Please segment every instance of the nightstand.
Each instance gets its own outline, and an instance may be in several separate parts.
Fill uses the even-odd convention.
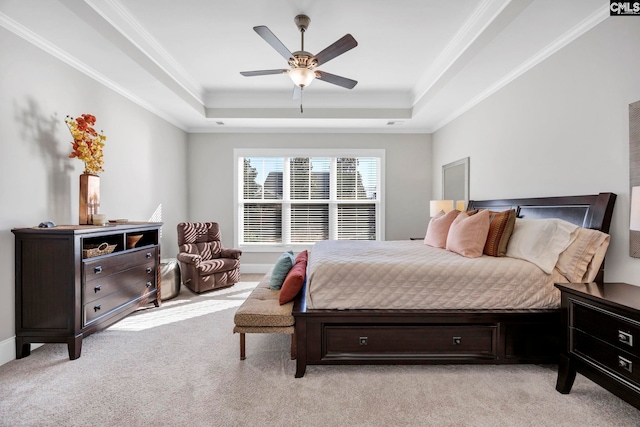
[[[556,390],[564,394],[570,393],[577,371],[634,406],[640,409],[640,287],[624,283],[610,283],[602,284],[590,283],[588,284],[558,284],[554,285],[561,291],[561,305],[563,313],[563,326],[566,333],[565,353],[560,356],[558,376]]]

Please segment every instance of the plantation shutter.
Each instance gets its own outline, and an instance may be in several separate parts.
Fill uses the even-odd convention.
[[[377,213],[376,212],[377,204],[371,201],[377,201],[378,195],[379,167],[378,159],[364,157],[360,158],[338,158],[336,163],[337,199],[341,202],[351,201],[352,203],[339,203],[337,207],[337,239],[362,240],[375,240],[377,235],[376,224]]]
[[[242,178],[243,186],[242,191],[243,199],[248,202],[243,204],[243,241],[249,243],[282,243],[282,203],[274,203],[266,201],[283,199],[283,158],[254,157],[243,159],[243,174]]]
[[[262,155],[235,157],[238,161],[238,216],[237,227],[239,243],[267,250],[284,245],[307,245],[320,240],[333,239],[372,240],[384,238],[380,228],[382,212],[380,193],[382,180],[381,167],[383,156],[359,157],[346,150],[341,150],[350,156],[331,155],[333,150],[306,150],[314,153],[319,152],[318,157],[308,156],[288,156],[283,153],[271,155],[266,149]]]
[[[329,238],[329,207],[328,203],[330,198],[330,174],[331,158],[305,158],[299,157],[289,159],[290,197],[291,201],[290,216],[290,225],[291,229],[290,239],[292,243],[300,243],[315,242],[319,240],[325,240]],[[318,203],[304,203],[303,201],[313,201]]]

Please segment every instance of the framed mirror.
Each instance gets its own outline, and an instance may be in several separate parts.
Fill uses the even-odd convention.
[[[443,183],[442,196],[443,200],[454,200],[454,206],[458,209],[460,208],[459,203],[463,201],[464,207],[462,210],[466,209],[467,204],[469,200],[469,178],[470,158],[468,157],[462,159],[442,166],[442,185]]]

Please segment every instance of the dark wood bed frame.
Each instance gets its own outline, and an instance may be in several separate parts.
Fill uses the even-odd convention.
[[[563,346],[560,309],[533,310],[316,310],[307,308],[305,298],[307,289],[303,289],[295,302],[293,310],[297,351],[296,378],[303,377],[308,365],[361,364],[502,364],[525,363],[556,363]],[[520,218],[561,218],[586,228],[596,229],[608,233],[616,196],[612,193],[601,193],[596,195],[478,201],[469,201],[468,210],[479,209],[501,210],[516,209]],[[603,282],[604,262],[596,281]]]

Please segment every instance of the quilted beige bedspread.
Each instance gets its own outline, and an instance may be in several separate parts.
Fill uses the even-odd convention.
[[[484,255],[479,258],[470,259],[448,251],[428,246],[421,241],[320,241],[315,244],[310,254],[308,274],[307,299],[308,308],[317,309],[542,309],[559,307],[560,293],[554,286],[554,282],[567,282],[559,273],[546,274],[537,266],[526,261],[507,257],[497,258]]]

